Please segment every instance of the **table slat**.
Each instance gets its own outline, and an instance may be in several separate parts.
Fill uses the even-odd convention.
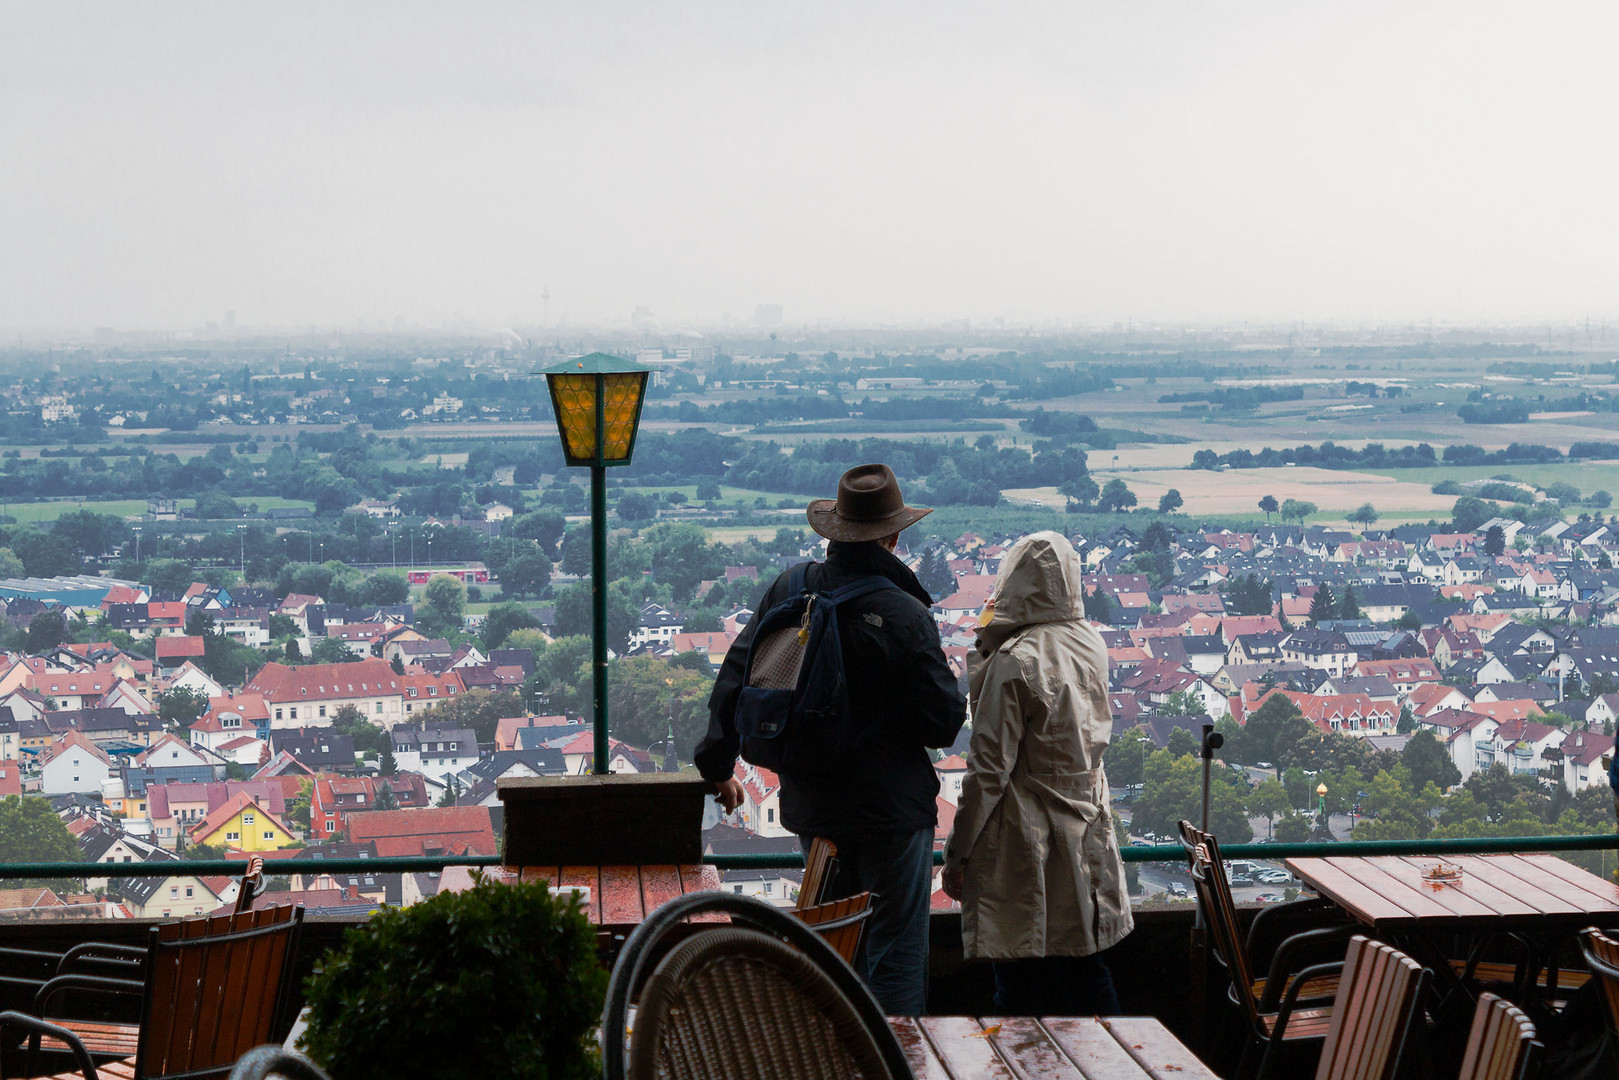
[[[1457,861],[1464,869],[1464,878],[1475,878],[1501,891],[1509,893],[1534,911],[1527,918],[1539,919],[1576,915],[1582,910],[1580,905],[1548,892],[1522,876],[1528,868],[1515,866],[1516,856],[1489,857],[1476,856]],[[1538,869],[1533,876],[1540,876]]]
[[[559,868],[555,866],[526,866],[521,868],[520,879],[523,883],[530,883],[541,880],[546,881],[555,887],[559,881]]]
[[[565,887],[572,886],[586,887],[591,890],[589,903],[582,906],[592,924],[601,925],[601,892],[599,878],[599,868],[594,866],[566,866],[560,868],[559,880],[558,884]]]
[[[1493,867],[1522,882],[1515,888],[1519,895],[1528,896],[1531,892],[1566,905],[1582,918],[1589,914],[1593,905],[1599,903],[1598,898],[1577,885],[1522,856],[1510,855],[1495,858]]]
[[[987,1030],[997,1030],[992,1040],[998,1053],[1022,1077],[1033,1077],[1042,1080],[1090,1080],[1067,1056],[1049,1033],[1034,1017],[985,1017],[981,1021]]]
[[[1157,1020],[1150,1017],[1113,1017],[1102,1022],[1128,1053],[1157,1080],[1169,1080],[1173,1077],[1183,1080],[1219,1080],[1218,1076],[1212,1071]]]
[[[683,893],[688,894],[701,891],[717,891],[720,887],[719,873],[716,867],[705,864],[681,865],[679,869]],[[729,916],[719,913],[710,913],[705,915],[695,916],[691,921],[701,923],[712,922],[717,923],[729,921]]]
[[[1407,883],[1370,864],[1368,859],[1355,857],[1328,857],[1326,861],[1335,868],[1349,875],[1412,916],[1441,919],[1455,916],[1451,910],[1433,898],[1431,893],[1414,882]]]
[[[918,1025],[915,1017],[891,1017],[888,1021],[903,1051],[916,1080],[953,1080],[948,1069]]]
[[[641,867],[640,882],[644,910],[650,914],[668,902],[678,898],[682,895],[681,876],[677,865],[649,865]]]
[[[1337,903],[1360,922],[1371,925],[1381,922],[1409,921],[1415,917],[1411,913],[1353,876],[1322,858],[1309,857],[1288,859],[1283,861],[1295,875]]]
[[[1592,897],[1594,903],[1584,909],[1589,913],[1611,912],[1619,913],[1619,886],[1565,860],[1549,853],[1523,854],[1517,858],[1574,885]]]
[[[1087,1080],[1141,1080],[1143,1067],[1104,1024],[1100,1017],[1046,1017],[1041,1021],[1054,1040],[1078,1066]],[[1118,1023],[1115,1018],[1107,1023]]]
[[[1417,863],[1391,856],[1375,856],[1360,859],[1363,865],[1384,875],[1388,881],[1407,889],[1412,889],[1441,908],[1446,914],[1461,918],[1484,918],[1512,912],[1498,909],[1487,902],[1481,888],[1476,896],[1468,891],[1468,882],[1465,870],[1462,880],[1454,884],[1437,884],[1424,881],[1422,875],[1423,869],[1433,866],[1436,860],[1430,859]],[[1367,879],[1361,879],[1380,891],[1384,891],[1381,885]]]
[[[1541,909],[1519,895],[1515,889],[1501,888],[1501,882],[1483,871],[1481,867],[1470,862],[1456,864],[1463,867],[1463,879],[1457,883],[1444,885],[1439,889],[1429,889],[1439,899],[1453,891],[1469,895],[1501,916],[1535,916],[1542,913]],[[1412,874],[1420,881],[1422,873],[1437,860],[1428,856],[1406,856],[1399,859],[1411,868],[1407,873]]]
[[[600,906],[601,924],[605,926],[632,926],[641,922],[646,915],[643,909],[639,868],[632,866],[617,865],[600,867],[601,897]]]
[[[959,1080],[1019,1080],[1012,1070],[999,1056],[981,1024],[971,1017],[924,1017],[919,1019],[919,1024],[952,1076]]]

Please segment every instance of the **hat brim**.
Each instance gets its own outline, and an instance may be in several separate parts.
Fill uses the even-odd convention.
[[[830,540],[844,542],[856,542],[880,539],[900,532],[932,512],[932,508],[904,507],[899,511],[882,519],[867,521],[852,520],[838,515],[836,499],[813,500],[807,507],[806,514],[809,525],[818,534]]]

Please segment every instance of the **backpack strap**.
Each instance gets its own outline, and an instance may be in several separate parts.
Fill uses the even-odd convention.
[[[807,572],[811,562],[800,562],[790,569],[788,579],[788,597],[796,597],[802,594],[807,588]]]
[[[884,575],[870,575],[835,590],[825,595],[824,600],[828,603],[835,605],[872,593],[886,589],[899,589],[897,585]]]

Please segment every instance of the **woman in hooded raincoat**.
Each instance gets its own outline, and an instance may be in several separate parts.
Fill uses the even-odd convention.
[[[1114,1014],[1119,1008],[1108,968],[1095,954],[1119,942],[1133,927],[1102,762],[1112,726],[1107,697],[1107,651],[1099,633],[1084,621],[1080,563],[1068,541],[1055,532],[1039,532],[1018,540],[1005,556],[968,666],[972,732],[966,775],[945,854],[944,888],[961,902],[964,955],[994,961],[997,1009],[1007,1014]]]

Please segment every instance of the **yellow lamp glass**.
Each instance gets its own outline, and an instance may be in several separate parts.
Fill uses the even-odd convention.
[[[572,465],[624,465],[631,460],[648,372],[601,353],[545,370],[567,462]],[[602,424],[598,432],[598,405]]]

